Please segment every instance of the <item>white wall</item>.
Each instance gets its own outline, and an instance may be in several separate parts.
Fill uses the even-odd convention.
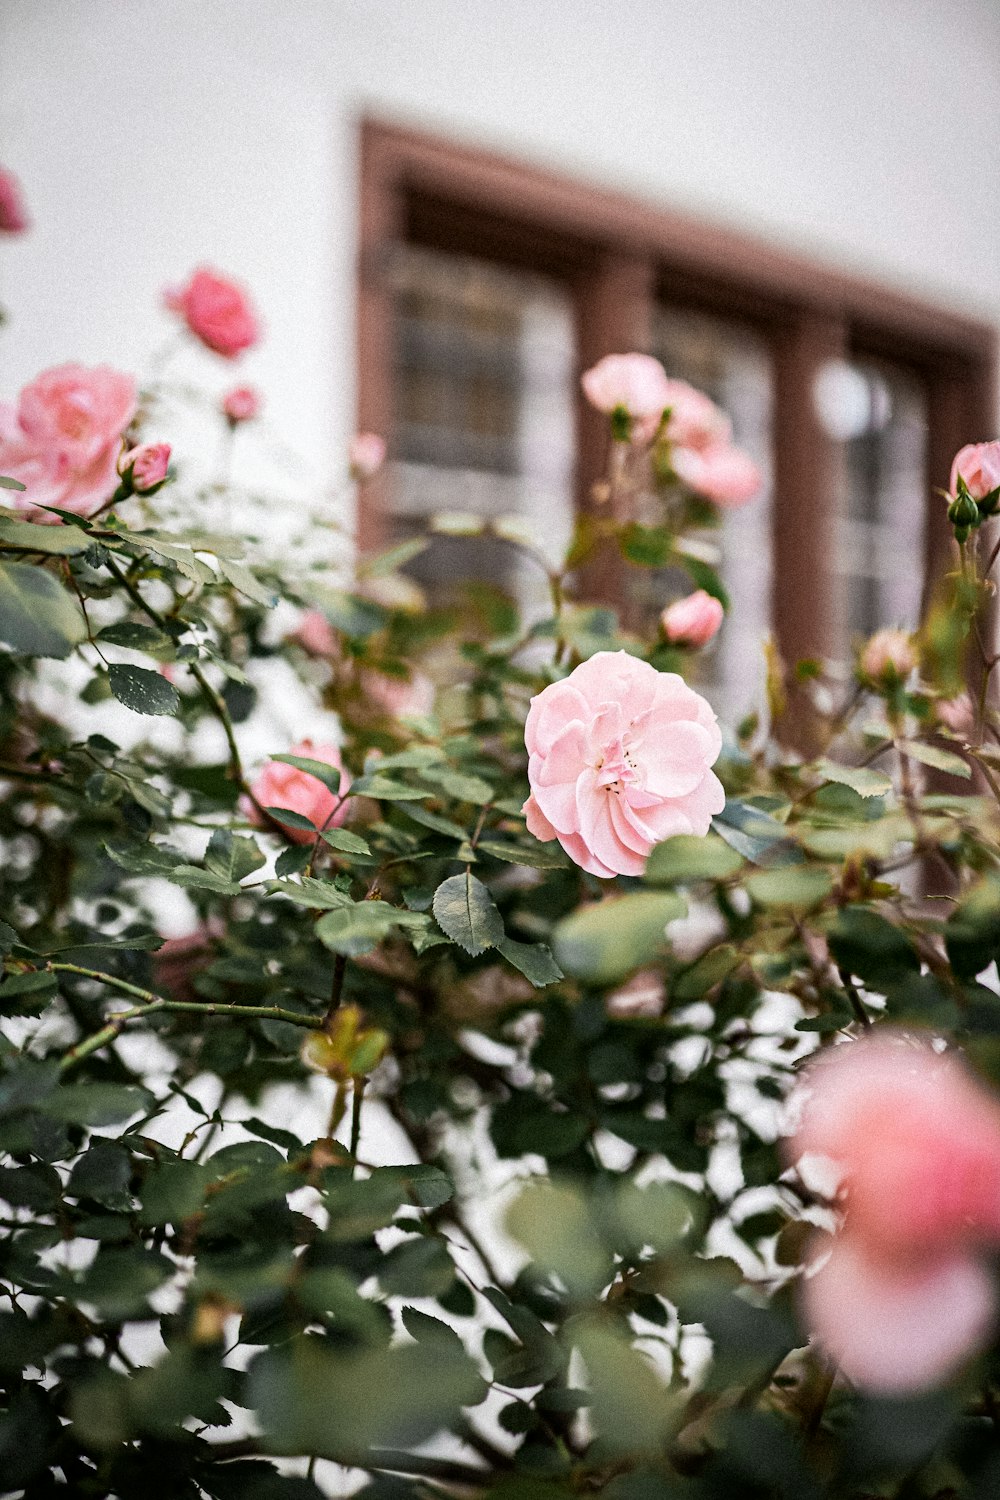
[[[157,304],[160,288],[203,260],[237,274],[251,286],[268,325],[268,340],[237,368],[266,389],[277,428],[326,470],[352,427],[355,123],[363,109],[501,149],[753,231],[1000,321],[1000,11],[995,0],[254,0],[2,0],[0,7],[0,158],[20,174],[37,225],[30,235],[0,244],[0,297],[14,320],[0,335],[0,394],[9,396],[40,367],[72,357],[139,368],[170,326]],[[221,386],[235,373],[207,355],[192,360]]]

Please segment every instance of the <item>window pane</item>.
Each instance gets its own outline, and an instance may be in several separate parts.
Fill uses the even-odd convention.
[[[924,571],[926,403],[920,384],[902,368],[870,361],[834,362],[821,373],[815,395],[821,420],[840,446],[839,487],[835,557],[836,649],[842,660],[849,657],[854,639],[889,624],[912,628],[918,624]]]
[[[685,380],[711,397],[732,419],[735,441],[753,456],[763,475],[763,488],[754,500],[740,509],[723,511],[720,530],[705,533],[705,546],[711,549],[731,597],[731,607],[716,643],[700,658],[701,685],[722,717],[732,723],[762,699],[764,676],[762,640],[770,625],[771,557],[771,469],[772,385],[770,359],[766,342],[751,330],[722,319],[662,306],[657,311],[652,352],[662,361],[669,375]],[[666,591],[657,602],[658,608],[671,597],[692,588],[685,575],[670,579],[661,574],[655,582]]]
[[[569,299],[546,278],[503,270],[482,261],[401,246],[393,258],[395,429],[391,440],[390,501],[393,540],[424,534],[429,516],[444,511],[472,512],[483,517],[519,516],[549,555],[557,557],[568,540],[572,518],[573,413],[573,326]],[[456,584],[469,577],[488,579],[516,594],[530,614],[544,611],[547,587],[539,569],[504,542],[439,536],[407,569],[436,601],[445,601]]]

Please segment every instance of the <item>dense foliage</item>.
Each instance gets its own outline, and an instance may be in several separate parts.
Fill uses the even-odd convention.
[[[716,763],[728,797],[709,834],[659,843],[642,876],[600,880],[525,829],[525,721],[531,696],[598,652],[622,649],[664,671],[697,671],[697,652],[666,640],[655,617],[588,604],[580,583],[613,554],[645,599],[679,580],[726,601],[703,542],[715,509],[681,486],[664,456],[625,449],[620,416],[611,483],[632,491],[580,523],[564,566],[555,567],[509,526],[443,516],[440,531],[488,532],[527,553],[547,576],[553,608],[530,626],[498,588],[470,583],[448,608],[424,608],[393,582],[424,542],[366,561],[353,589],[335,589],[322,568],[275,568],[257,547],[157,522],[157,502],[122,493],[113,511],[0,517],[0,932],[4,954],[0,1097],[2,1475],[12,1493],[306,1500],[345,1480],[326,1461],[348,1466],[369,1496],[461,1489],[536,1500],[605,1489],[613,1500],[995,1495],[1000,1487],[998,1354],[978,1353],[935,1390],[866,1393],[836,1373],[797,1315],[798,1270],[834,1214],[791,1166],[778,1138],[780,1106],[806,1053],[888,1021],[957,1041],[983,1075],[1000,1083],[1000,1001],[986,974],[1000,949],[1000,852],[990,710],[949,732],[936,708],[961,690],[970,628],[982,601],[974,525],[955,576],[917,641],[921,676],[877,653],[847,682],[805,662],[791,677],[820,751],[803,760],[751,716]],[[242,746],[282,661],[342,724],[341,760],[266,747],[339,800],[324,825],[260,800]],[[159,912],[169,885],[191,901],[192,937],[161,946]],[[323,614],[326,637],[283,635],[270,624],[277,599]],[[427,671],[439,677],[435,710],[406,717],[406,691]],[[320,1096],[330,1124],[302,1139],[291,1100]],[[136,718],[128,744],[100,724],[120,704]],[[770,708],[779,729],[786,686],[772,651]]]

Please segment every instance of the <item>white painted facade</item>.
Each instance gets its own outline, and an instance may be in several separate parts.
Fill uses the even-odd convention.
[[[13,319],[0,336],[0,394],[10,396],[40,368],[71,358],[141,370],[170,331],[158,294],[201,261],[219,266],[250,285],[267,325],[267,340],[234,368],[196,352],[182,365],[221,387],[237,374],[265,389],[273,426],[326,476],[335,476],[352,423],[354,396],[354,265],[358,118],[365,112],[501,151],[748,231],[1000,323],[1000,11],[995,0],[567,0],[103,0],[4,0],[0,7],[0,159],[20,175],[35,223],[32,234],[0,243],[0,298]]]

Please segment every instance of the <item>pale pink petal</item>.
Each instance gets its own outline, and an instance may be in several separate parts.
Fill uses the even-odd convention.
[[[527,829],[537,839],[544,842],[551,841],[557,837],[557,831],[541,810],[533,794],[523,803],[522,812],[525,816]]]

